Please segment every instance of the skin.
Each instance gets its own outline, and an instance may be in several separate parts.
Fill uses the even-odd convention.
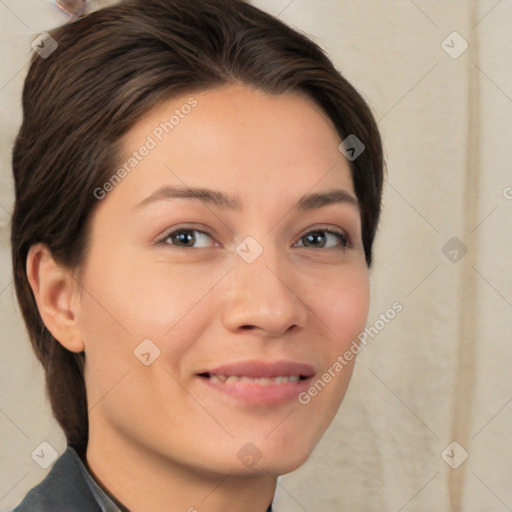
[[[247,404],[206,385],[196,372],[222,364],[249,360],[306,362],[314,366],[317,380],[351,345],[366,323],[369,303],[369,279],[361,239],[360,213],[357,204],[341,202],[302,212],[293,207],[303,194],[340,189],[355,197],[349,164],[338,149],[341,140],[327,116],[311,101],[297,94],[271,95],[237,84],[175,98],[147,113],[123,139],[127,157],[140,147],[155,128],[193,95],[199,104],[97,205],[91,220],[91,241],[86,261],[75,277],[55,262],[45,245],[33,245],[26,265],[41,315],[53,335],[70,351],[85,351],[90,437],[86,456],[89,468],[102,485],[132,511],[265,511],[275,492],[275,477],[290,472],[304,463],[334,417],[347,388],[353,368],[354,359],[305,406],[295,398],[275,405]],[[236,211],[197,199],[159,200],[136,206],[163,185],[183,185],[212,188],[238,197],[244,209]],[[133,354],[143,339],[149,339],[160,349],[160,357],[146,367]],[[249,264],[235,250],[248,235],[254,238],[264,251]],[[249,468],[236,453],[250,441],[262,458]],[[188,248],[167,234],[178,228],[197,229],[208,234],[193,233]],[[324,232],[310,244],[305,234],[323,228],[341,231],[350,238],[348,248],[335,236]]]

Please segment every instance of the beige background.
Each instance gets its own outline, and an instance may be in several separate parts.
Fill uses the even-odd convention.
[[[281,479],[275,506],[279,512],[386,511],[406,512],[503,512],[512,510],[512,379],[511,375],[512,291],[512,145],[512,40],[511,36],[512,2],[505,0],[258,0],[253,3],[312,36],[328,53],[348,79],[361,91],[373,108],[384,137],[389,173],[386,185],[384,217],[376,248],[376,260],[372,278],[372,303],[369,326],[397,300],[404,308],[361,352],[351,386],[337,418],[305,467]],[[49,0],[0,0],[2,39],[0,93],[1,104],[0,281],[1,330],[0,409],[1,450],[0,509],[14,507],[28,490],[48,474],[31,459],[31,452],[44,440],[62,454],[66,443],[44,397],[42,371],[31,351],[15,300],[10,274],[9,225],[13,196],[9,154],[21,119],[20,94],[31,51],[30,42],[38,34],[67,20]],[[455,440],[470,454],[464,463],[454,470],[441,457],[442,451]],[[457,462],[462,452],[457,445],[447,460]],[[456,59],[464,41],[450,34],[456,31],[470,46]],[[460,246],[442,247],[455,236]]]

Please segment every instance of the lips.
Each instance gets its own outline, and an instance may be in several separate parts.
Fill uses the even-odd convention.
[[[269,362],[259,361],[249,361],[222,365],[212,368],[197,374],[201,381],[216,390],[234,397],[240,401],[251,404],[274,405],[296,398],[298,394],[309,386],[311,380],[315,374],[314,368],[308,364],[290,361]]]
[[[200,376],[209,376],[244,377],[256,379],[272,379],[280,377],[285,377],[298,376],[304,378],[309,378],[313,376],[315,372],[313,367],[307,364],[289,361],[274,362],[268,363],[261,361],[250,361],[246,362],[242,362],[222,365],[201,373]]]

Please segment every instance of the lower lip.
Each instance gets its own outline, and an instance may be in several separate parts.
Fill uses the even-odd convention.
[[[268,406],[273,405],[277,405],[297,399],[299,394],[305,391],[309,388],[312,378],[309,378],[295,382],[288,382],[264,385],[256,383],[240,382],[235,382],[225,383],[208,379],[210,378],[198,377],[203,383],[216,390],[231,396],[242,402],[247,404]]]

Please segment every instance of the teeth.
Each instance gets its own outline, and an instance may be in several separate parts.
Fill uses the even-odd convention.
[[[213,374],[209,376],[211,380],[228,384],[237,382],[246,383],[255,383],[266,386],[267,385],[278,384],[290,382],[294,383],[299,381],[300,377],[299,375],[282,376],[272,377],[273,378],[261,377],[263,378],[244,376],[230,376]]]
[[[210,379],[214,381],[219,382],[225,383],[227,377],[222,375],[210,375]]]

